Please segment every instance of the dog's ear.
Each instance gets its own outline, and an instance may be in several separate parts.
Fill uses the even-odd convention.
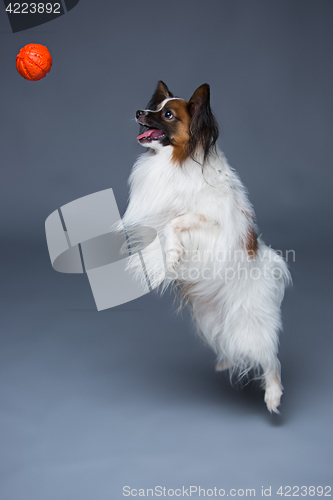
[[[190,116],[190,135],[188,153],[191,157],[195,152],[199,145],[203,148],[204,161],[206,160],[210,152],[214,147],[218,137],[219,133],[218,125],[210,106],[210,86],[207,84],[203,84],[195,91],[188,103],[188,109]]]
[[[174,97],[172,93],[169,90],[167,86],[163,81],[159,81],[152,97],[147,106],[147,109],[154,110],[156,110],[158,105],[165,99]]]

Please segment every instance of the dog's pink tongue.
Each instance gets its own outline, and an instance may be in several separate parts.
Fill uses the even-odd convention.
[[[148,129],[142,134],[137,137],[137,140],[140,140],[145,138],[156,139],[163,136],[164,134],[165,133],[161,130],[159,129]]]

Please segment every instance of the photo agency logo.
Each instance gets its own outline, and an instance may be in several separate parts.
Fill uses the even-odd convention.
[[[14,33],[29,29],[34,27],[51,21],[71,10],[79,3],[79,0],[72,0],[46,1],[30,2],[32,1],[24,2],[11,2],[4,0],[5,10],[8,16],[12,31]]]
[[[129,302],[148,293],[162,283],[165,277],[164,263],[162,250],[156,230],[150,227],[138,226],[134,228],[125,229],[122,223],[115,198],[111,188],[82,197],[67,204],[54,211],[46,220],[45,227],[47,243],[52,266],[56,271],[64,273],[83,273],[87,275],[97,308],[99,311]],[[150,263],[152,256],[154,264]]]

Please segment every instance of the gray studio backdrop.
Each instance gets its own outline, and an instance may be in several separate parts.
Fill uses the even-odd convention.
[[[0,20],[0,50],[1,224],[0,469],[0,498],[4,500],[110,500],[123,498],[123,486],[139,488],[200,486],[204,488],[255,488],[258,497],[262,487],[272,487],[272,499],[280,486],[332,486],[332,395],[331,372],[332,332],[332,91],[333,3],[328,0],[224,0],[151,2],[82,0],[71,12],[45,25],[14,34],[3,11]],[[283,307],[284,326],[280,354],[285,391],[279,416],[270,416],[265,409],[262,390],[253,384],[241,390],[231,387],[226,376],[213,371],[214,356],[195,335],[188,313],[176,317],[172,296],[159,297],[153,293],[113,309],[97,312],[86,276],[56,274],[51,267],[45,241],[44,221],[56,208],[83,196],[112,187],[121,213],[125,210],[128,191],[127,180],[133,162],[142,149],[135,141],[138,129],[134,121],[135,110],[147,104],[158,79],[164,80],[176,95],[187,98],[204,81],[211,85],[212,105],[221,126],[219,144],[249,190],[264,240],[279,250],[295,249],[296,263],[290,262],[295,287],[287,293]],[[34,42],[48,46],[54,61],[50,74],[41,82],[28,82],[16,74],[15,57],[22,45]]]

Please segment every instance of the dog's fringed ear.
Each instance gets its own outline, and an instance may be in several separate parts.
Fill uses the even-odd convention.
[[[195,152],[198,146],[201,146],[203,150],[203,160],[205,161],[214,147],[216,143],[219,133],[218,125],[210,106],[210,86],[207,84],[203,84],[195,91],[188,103],[188,110],[191,117],[190,122],[190,136],[188,150],[189,156],[192,156]]]
[[[169,90],[167,86],[163,81],[159,81],[152,97],[147,106],[147,109],[154,110],[156,110],[158,105],[165,99],[174,97],[172,93]]]

